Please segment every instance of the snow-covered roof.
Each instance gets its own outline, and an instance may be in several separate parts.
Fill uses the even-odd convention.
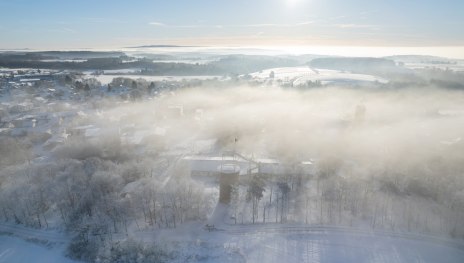
[[[85,130],[90,129],[94,127],[93,125],[84,125],[86,126],[82,126],[74,127],[73,130]]]
[[[258,168],[260,173],[275,174],[283,174],[289,171],[290,167],[286,165],[275,159],[271,159],[267,158],[256,159],[253,161],[247,160],[237,155],[235,156],[195,156],[187,156],[182,159],[189,162],[191,171],[206,172],[216,172],[220,171],[219,167],[227,165],[235,165],[240,168],[241,172],[245,173],[251,169],[257,172],[254,168]],[[310,173],[313,165],[311,161],[305,161],[299,163],[304,173]]]
[[[26,82],[34,82],[42,80],[40,79],[34,78],[36,79],[20,79],[19,81],[23,83]]]

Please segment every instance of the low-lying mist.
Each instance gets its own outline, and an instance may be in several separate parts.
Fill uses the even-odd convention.
[[[447,212],[429,208],[428,204],[455,210],[458,215],[450,215],[452,226],[450,231],[456,232],[461,226],[458,222],[464,206],[464,149],[462,138],[464,131],[464,92],[434,87],[422,87],[402,89],[364,89],[330,87],[303,91],[273,87],[252,87],[243,86],[231,88],[193,88],[174,91],[154,100],[111,110],[109,115],[124,115],[137,126],[155,124],[168,129],[163,141],[165,149],[175,148],[179,144],[188,145],[194,149],[196,139],[217,139],[215,153],[219,157],[224,150],[235,150],[239,153],[257,158],[274,158],[288,165],[309,160],[314,161],[316,172],[313,179],[326,180],[325,189],[329,191],[345,185],[345,195],[349,196],[351,191],[367,191],[375,194],[361,197],[371,199],[371,204],[363,203],[367,212],[363,218],[368,218],[377,212],[377,206],[386,202],[391,210],[388,214],[399,214],[395,209],[403,211],[414,205],[421,212],[416,216],[429,225],[416,231],[428,231],[448,221],[433,218],[441,213],[448,216]],[[307,197],[312,190],[310,186],[297,195]],[[391,226],[402,224],[394,220],[392,215],[384,215],[391,218]],[[409,231],[411,219],[404,215],[401,221],[407,221]],[[290,181],[284,178],[272,178],[273,182]],[[317,194],[329,199],[318,187]],[[324,222],[322,211],[316,222]],[[181,106],[182,114],[177,111]],[[352,202],[358,207],[357,200]]]
[[[122,122],[139,126],[154,125],[167,128],[166,143],[174,145],[186,140],[218,138],[222,147],[234,148],[240,152],[256,156],[271,157],[290,162],[310,159],[319,159],[329,156],[340,158],[348,162],[356,162],[362,167],[381,167],[391,169],[404,169],[412,165],[437,166],[430,161],[439,159],[447,164],[448,169],[457,169],[464,168],[458,160],[450,163],[452,159],[462,157],[462,145],[460,141],[464,131],[464,92],[430,88],[385,90],[329,88],[300,91],[270,87],[264,88],[239,87],[235,88],[193,88],[175,91],[154,100],[115,108],[106,112],[107,116],[120,116]]]

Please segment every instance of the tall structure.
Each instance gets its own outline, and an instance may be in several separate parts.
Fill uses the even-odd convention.
[[[219,194],[219,203],[225,204],[229,204],[231,200],[232,189],[234,184],[238,183],[240,171],[241,169],[237,162],[235,152],[229,153],[227,152],[222,155],[222,161],[218,168],[219,176],[220,189]]]
[[[219,173],[219,181],[220,185],[219,198],[219,202],[223,204],[229,204],[231,200],[232,189],[233,185],[237,183],[239,179],[240,168],[237,164],[231,163],[226,163],[228,164],[223,164],[218,167]]]

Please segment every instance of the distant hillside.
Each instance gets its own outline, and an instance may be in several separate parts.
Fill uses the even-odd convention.
[[[99,58],[103,58],[116,57],[125,56],[126,54],[122,52],[112,51],[107,51],[109,52],[103,51],[46,51],[42,52],[32,52],[39,55],[55,57],[61,59],[80,59]]]
[[[393,56],[383,57],[386,59],[408,63],[423,62],[446,61],[444,62],[456,61],[451,59],[443,57],[434,56],[416,55],[395,55],[397,56]]]
[[[12,52],[0,52],[0,59],[5,61],[6,60],[22,61],[25,60],[31,61],[35,60],[50,59],[80,59],[103,58],[107,58],[125,56],[125,53],[121,52],[117,52],[83,51],[47,51],[29,52],[27,51],[23,52],[16,51]]]
[[[109,53],[104,53],[102,57],[93,57],[97,53],[83,51],[82,53],[72,52],[52,52],[30,53],[0,53],[0,67],[11,68],[33,68],[56,69],[83,70],[103,70],[130,69],[134,68],[143,69],[142,73],[145,75],[214,75],[237,74],[246,74],[270,68],[302,65],[297,61],[292,59],[266,56],[233,55],[227,56],[207,64],[194,64],[178,62],[171,62],[167,63],[153,62],[157,55],[146,58],[137,58],[125,56],[124,53],[115,52],[113,57]],[[47,60],[56,59],[84,58],[85,54],[88,56],[85,61],[78,62],[70,61],[45,61]],[[171,58],[165,57],[161,56],[161,58]]]
[[[232,55],[221,58],[217,61],[215,61],[209,64],[225,70],[228,72],[231,72],[239,74],[244,74],[258,71],[270,68],[298,66],[300,64],[297,60],[286,58],[275,57],[271,56],[249,55]]]

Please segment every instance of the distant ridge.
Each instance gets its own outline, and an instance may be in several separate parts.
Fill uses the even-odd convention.
[[[137,46],[125,47],[126,48],[177,48],[194,47],[201,47],[199,46],[189,46],[173,45],[145,45],[141,46]]]

